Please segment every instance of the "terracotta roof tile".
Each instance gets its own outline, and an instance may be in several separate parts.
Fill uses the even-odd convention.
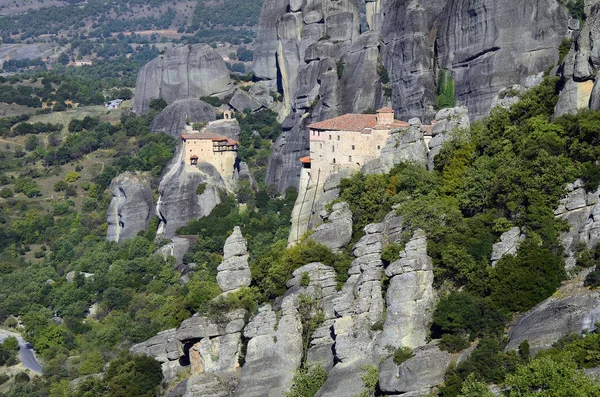
[[[301,157],[300,160],[301,163],[310,163],[311,161],[310,156],[304,156],[306,157]]]
[[[228,146],[239,145],[237,141],[211,132],[204,131],[200,132],[196,132],[189,134],[181,134],[182,139],[187,140],[206,140],[210,139],[214,142],[221,142],[226,141]]]

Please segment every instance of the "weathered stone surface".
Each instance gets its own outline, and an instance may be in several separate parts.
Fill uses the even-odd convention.
[[[173,159],[167,167],[158,188],[160,196],[156,208],[156,213],[161,221],[157,234],[169,238],[174,237],[176,230],[188,224],[190,220],[209,215],[213,208],[220,203],[219,189],[225,189],[225,183],[216,169],[210,164],[202,163],[197,167],[190,166],[184,163],[182,149],[180,145]],[[201,183],[206,183],[206,188],[201,195],[196,194],[196,190]]]
[[[190,97],[197,98],[227,91],[231,88],[229,72],[222,58],[207,44],[177,46],[166,50],[164,54],[144,65],[140,70],[137,77],[133,111],[138,114],[144,114],[149,108],[149,104],[152,99],[163,98],[169,105],[178,99]]]
[[[93,278],[94,274],[92,273],[83,272],[73,271],[69,271],[65,276],[65,280],[66,278],[67,282],[72,282],[74,281],[76,276],[79,275],[83,276],[85,279],[89,278]]]
[[[344,202],[333,204],[331,213],[324,217],[326,222],[315,229],[315,232],[309,238],[316,242],[324,245],[336,252],[338,252],[349,243],[352,237],[352,213],[348,204]]]
[[[172,238],[170,242],[157,250],[157,253],[162,256],[166,261],[169,256],[174,257],[176,266],[180,266],[183,265],[183,259],[185,255],[193,245],[195,243],[194,239],[186,237],[179,237],[177,236]]]
[[[150,127],[152,132],[163,132],[180,140],[180,135],[184,130],[186,123],[202,122],[207,123],[216,119],[216,111],[211,105],[194,98],[180,99],[175,101],[162,110],[160,114],[153,120]]]
[[[251,397],[279,397],[290,387],[294,373],[300,363],[302,356],[302,335],[301,330],[302,326],[295,305],[295,298],[291,296],[284,299],[281,306],[282,314],[275,331],[275,323],[268,319],[276,317],[274,312],[268,307],[263,307],[261,311],[244,330],[244,336],[255,335],[248,343],[246,358],[246,362],[242,369],[241,379],[235,393],[236,396]],[[260,316],[260,324],[255,323]],[[268,320],[268,326],[264,321]]]
[[[224,247],[224,261],[218,266],[217,283],[223,292],[229,292],[240,288],[249,286],[251,282],[251,275],[248,263],[248,255],[245,238],[243,237],[239,226],[235,226],[232,235],[227,238]]]
[[[506,350],[516,350],[522,341],[527,340],[530,346],[531,351],[535,353],[540,350],[548,348],[562,337],[571,333],[578,333],[595,329],[595,323],[600,320],[600,295],[595,291],[585,291],[562,299],[550,298],[538,305],[522,318],[517,325],[511,328],[509,332],[509,342]]]
[[[261,80],[271,89],[277,89],[277,75],[278,71],[277,64],[277,52],[279,45],[277,34],[277,22],[281,16],[286,13],[288,2],[277,0],[265,0],[263,6],[257,32],[256,47],[254,53],[253,71],[256,77]]]
[[[180,341],[175,337],[176,331],[175,329],[170,329],[159,333],[155,336],[144,342],[135,345],[130,348],[130,351],[134,354],[141,354],[150,356],[162,363],[177,360],[183,355],[183,346]]]
[[[406,129],[393,130],[381,152],[381,157],[366,164],[363,168],[363,172],[373,174],[388,173],[396,165],[402,162],[406,162],[419,163],[425,165],[427,161],[427,146],[424,139],[424,131],[420,120],[415,118],[410,120],[410,126]]]
[[[480,118],[489,111],[493,99],[500,89],[516,84],[521,84],[527,77],[545,70],[548,66],[556,63],[558,55],[556,49],[567,34],[568,18],[566,11],[560,4],[553,0],[539,0],[524,2],[516,2],[512,0],[479,0],[474,2],[466,0],[449,0],[441,19],[441,24],[438,34],[439,51],[442,68],[452,71],[452,76],[456,82],[455,89],[457,101],[467,106],[472,119]]]
[[[386,297],[387,309],[383,332],[377,338],[375,350],[382,355],[389,345],[395,348],[403,346],[414,348],[424,345],[430,325],[432,313],[436,297],[433,288],[433,264],[427,254],[427,241],[425,233],[421,230],[417,230],[400,255],[400,259],[390,264],[385,271],[387,276],[391,278]]]
[[[441,151],[443,143],[451,138],[453,133],[457,133],[460,131],[467,131],[470,127],[470,123],[468,109],[464,106],[460,106],[458,107],[440,110],[435,116],[436,122],[432,129],[432,137],[428,144],[429,148],[427,155],[427,166],[429,170],[433,170],[435,156]]]
[[[389,75],[392,92],[392,103],[400,118],[406,120],[412,117],[419,117],[428,122],[433,118],[436,93],[435,76],[433,72],[433,41],[430,36],[431,20],[440,12],[446,2],[425,2],[398,0],[384,1],[382,14],[385,15],[382,23],[381,34],[384,45],[382,52],[382,59]]]
[[[591,192],[587,192],[583,186],[582,181],[578,180],[574,183],[567,186],[567,195],[561,201],[558,208],[555,212],[556,216],[568,222],[570,226],[569,230],[561,234],[560,238],[561,242],[565,249],[565,259],[567,270],[576,265],[575,252],[577,245],[581,242],[585,243],[588,248],[594,247],[600,240],[600,191]]]
[[[243,113],[246,109],[250,109],[253,112],[258,110],[264,106],[255,98],[251,95],[242,90],[237,90],[233,97],[229,102],[229,105],[236,110]]]
[[[394,363],[392,356],[382,363],[379,368],[379,386],[384,393],[404,393],[428,389],[443,382],[446,370],[451,361],[451,355],[445,351],[441,351],[436,345],[427,345],[413,351],[414,356],[403,363],[399,366]]]
[[[600,110],[600,72],[596,77],[590,100],[590,109],[593,110]]]
[[[499,260],[506,255],[514,255],[516,254],[521,242],[525,239],[525,235],[521,233],[520,227],[513,227],[508,231],[502,234],[499,241],[493,245],[492,252],[491,260],[492,266],[495,266],[498,260]]]
[[[113,197],[108,209],[107,220],[108,224],[107,237],[107,241],[115,241],[120,243],[137,235],[138,232],[146,229],[153,216],[154,211],[154,207],[151,184],[151,178],[150,174],[125,172],[113,179],[110,186],[110,190]]]

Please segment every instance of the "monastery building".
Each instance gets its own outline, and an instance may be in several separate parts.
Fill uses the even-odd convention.
[[[185,161],[191,166],[195,166],[202,162],[208,163],[214,166],[221,175],[225,178],[232,178],[234,171],[234,167],[236,162],[239,143],[234,140],[205,130],[199,131],[193,130],[191,126],[186,126],[186,131],[181,136],[183,140],[183,153]]]
[[[309,125],[310,145],[310,156],[304,157],[300,159],[305,168],[310,168],[313,180],[317,179],[324,181],[327,176],[339,172],[343,168],[359,170],[366,163],[379,157],[392,129],[407,128],[408,123],[394,119],[394,110],[390,108],[379,109],[376,114],[348,114]]]

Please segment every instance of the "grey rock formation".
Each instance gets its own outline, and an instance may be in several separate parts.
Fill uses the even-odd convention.
[[[144,114],[149,108],[149,104],[152,99],[163,98],[169,105],[178,99],[193,97],[197,98],[227,91],[231,88],[229,72],[222,58],[207,44],[196,44],[194,45],[183,45],[168,49],[161,55],[148,63],[141,68],[137,77],[133,110],[136,114]]]
[[[225,137],[230,138],[238,141],[241,130],[240,126],[237,120],[233,119],[231,120],[219,119],[208,123],[205,128],[205,131],[221,135]]]
[[[591,96],[590,103],[590,109],[593,110],[600,110],[600,72],[596,77],[596,79]]]
[[[69,271],[65,276],[66,281],[69,282],[74,282],[76,276],[79,275],[83,276],[86,279],[91,278],[93,279],[94,274],[92,273],[83,272],[73,271]]]
[[[154,206],[151,185],[151,178],[150,174],[125,172],[113,179],[110,186],[110,190],[113,197],[108,209],[107,220],[108,224],[107,237],[107,241],[114,241],[120,243],[137,235],[138,232],[146,229],[153,216],[153,210]]]
[[[331,213],[324,216],[325,223],[316,228],[314,233],[309,238],[316,242],[323,244],[335,252],[338,252],[349,243],[352,237],[352,228],[353,224],[352,219],[352,213],[348,204],[344,202],[333,204]]]
[[[258,110],[264,106],[258,101],[258,100],[248,93],[242,90],[237,90],[229,102],[229,105],[236,110],[243,113],[246,109],[250,109],[253,112]]]
[[[218,267],[217,282],[219,286],[224,293],[230,292],[240,288],[249,286],[251,282],[251,275],[248,263],[248,253],[246,245],[246,240],[242,235],[240,228],[236,226],[231,234],[226,240],[224,247],[224,254],[223,261]]]
[[[261,80],[272,90],[277,90],[278,71],[277,56],[277,52],[279,48],[279,43],[277,35],[277,24],[280,17],[286,13],[288,5],[288,1],[272,0],[265,0],[263,4],[256,41],[257,44],[254,53],[254,57],[253,70],[256,77]]]
[[[250,339],[247,346],[246,362],[242,370],[240,383],[236,389],[235,396],[252,397],[279,397],[290,387],[294,373],[300,363],[302,356],[302,327],[296,307],[296,299],[293,295],[283,300],[281,307],[281,317],[278,322],[275,313],[269,305],[260,308],[258,315],[254,317],[244,330],[244,336]]]
[[[527,314],[513,327],[509,331],[509,342],[507,346],[507,350],[516,350],[522,341],[527,340],[533,353],[548,348],[562,337],[568,334],[594,330],[596,322],[600,321],[600,296],[597,291],[584,291],[564,298],[550,298],[538,305]]]
[[[574,256],[577,245],[581,242],[585,244],[588,248],[594,247],[600,240],[600,190],[593,192],[587,192],[583,186],[582,182],[579,180],[572,184],[567,185],[567,194],[565,198],[561,200],[559,207],[555,212],[556,216],[568,222],[570,226],[569,231],[561,233],[560,239],[565,249],[565,261],[568,270],[577,264]]]
[[[207,123],[216,119],[216,110],[210,105],[197,99],[191,98],[187,99],[180,99],[175,101],[162,110],[160,114],[153,120],[150,127],[152,132],[162,132],[179,139],[187,123],[199,122]]]
[[[384,361],[379,367],[379,386],[384,393],[390,393],[425,392],[422,394],[428,394],[430,388],[438,385],[443,382],[447,368],[451,361],[452,357],[449,353],[442,351],[435,345],[427,345],[413,351],[414,356],[401,364],[400,366],[396,365],[391,357]]]
[[[361,171],[368,174],[375,174],[388,173],[393,167],[402,162],[406,162],[417,163],[425,165],[427,161],[427,146],[424,139],[424,130],[420,120],[415,117],[409,121],[410,126],[406,129],[393,130],[381,152],[380,158],[375,159],[366,164]]]
[[[427,241],[425,233],[421,230],[417,230],[400,255],[400,259],[392,263],[385,269],[385,273],[390,279],[386,300],[388,306],[383,332],[378,336],[376,350],[383,354],[388,346],[395,348],[402,346],[414,348],[424,345],[430,327],[431,317],[435,302],[436,295],[433,289],[433,264],[427,253]]]
[[[381,30],[381,34],[384,45],[382,52],[382,60],[389,74],[393,106],[398,112],[398,116],[404,120],[414,117],[419,117],[426,121],[431,120],[434,114],[433,107],[435,103],[436,93],[435,75],[433,71],[434,59],[434,43],[430,34],[433,26],[432,19],[439,15],[446,2],[390,0],[383,3],[383,24]]]
[[[492,250],[491,263],[493,268],[499,260],[506,255],[515,255],[517,252],[521,242],[525,239],[525,235],[521,231],[519,227],[513,227],[508,231],[502,234],[500,238],[500,241],[494,244]]]
[[[192,237],[182,237],[176,236],[171,239],[170,242],[158,249],[157,252],[165,261],[170,257],[175,258],[175,265],[180,268],[183,264],[183,259],[185,255],[195,243],[195,239]]]
[[[219,189],[226,189],[226,185],[217,170],[211,165],[202,162],[198,167],[189,166],[183,162],[183,152],[180,144],[173,160],[168,165],[159,185],[158,191],[160,195],[156,208],[156,213],[160,220],[160,224],[157,234],[169,238],[174,237],[177,229],[187,225],[190,220],[209,215],[213,208],[220,203]],[[196,190],[201,183],[205,183],[207,186],[201,195],[196,194]]]
[[[502,88],[521,83],[528,77],[546,69],[550,65],[555,64],[558,58],[556,49],[567,34],[568,20],[566,10],[555,0],[539,0],[524,2],[519,2],[512,0],[478,0],[474,2],[466,0],[449,0],[446,6],[438,33],[439,52],[442,68],[452,71],[452,76],[456,83],[456,97],[458,102],[467,106],[472,119],[480,118],[489,111],[493,98]]]
[[[176,331],[175,329],[170,329],[159,333],[155,336],[144,342],[132,346],[130,350],[134,354],[141,354],[150,356],[162,363],[178,360],[184,354],[183,349],[183,343],[175,337]]]
[[[447,140],[452,138],[453,134],[468,130],[470,127],[470,123],[468,109],[462,105],[458,107],[440,110],[435,116],[436,122],[432,129],[432,137],[428,144],[429,148],[427,156],[427,166],[429,170],[433,170],[435,157],[441,150],[443,145]]]

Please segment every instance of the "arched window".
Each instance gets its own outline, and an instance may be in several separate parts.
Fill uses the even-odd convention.
[[[333,164],[336,164],[336,160],[334,157],[333,162]]]
[[[334,153],[335,152],[335,148],[333,145],[332,147],[332,152]]]

